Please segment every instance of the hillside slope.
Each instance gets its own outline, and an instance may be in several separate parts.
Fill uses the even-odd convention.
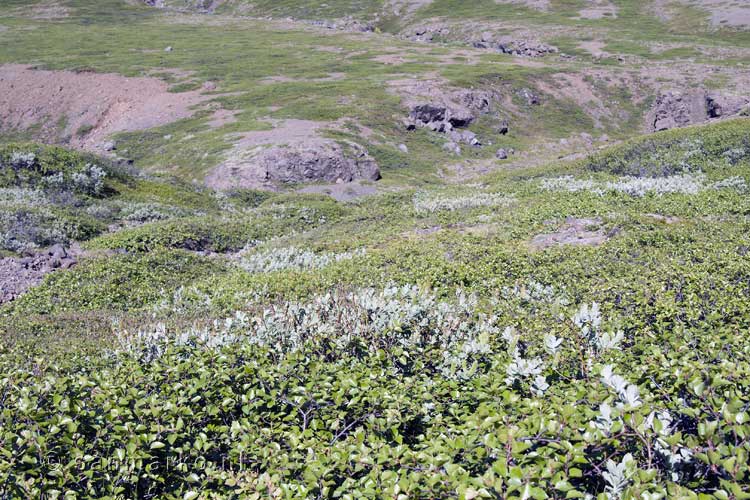
[[[716,0],[382,1],[4,0],[0,6],[0,498],[329,499],[437,499],[746,500],[750,465],[750,45],[742,3]]]
[[[617,19],[578,19],[575,9],[553,3],[544,11],[517,4],[484,3],[471,9],[446,1],[425,3],[391,26],[368,33],[346,22],[331,29],[318,22],[326,13],[309,11],[304,2],[256,2],[248,18],[241,2],[227,2],[204,14],[153,8],[138,2],[66,0],[29,9],[3,8],[0,34],[7,49],[0,54],[0,87],[10,99],[4,106],[0,128],[6,138],[50,141],[133,160],[142,168],[174,173],[188,180],[219,186],[287,189],[301,182],[330,184],[351,181],[350,195],[450,179],[462,180],[501,166],[529,164],[591,151],[610,142],[658,129],[687,125],[742,113],[750,100],[747,66],[748,33],[730,30],[717,37],[688,23],[674,27],[639,2],[619,2]],[[357,13],[357,24],[388,9],[376,1],[362,8],[349,2],[327,2],[325,9],[347,16],[344,3]],[[98,106],[82,108],[86,100],[76,102],[78,88],[89,88]],[[152,105],[133,102],[133,92],[148,89]],[[11,89],[27,88],[33,82],[38,90],[11,94]],[[45,73],[19,64],[48,69]]]
[[[5,494],[35,497],[69,489],[90,498],[112,495],[187,498],[255,495],[385,498],[398,493],[410,498],[509,497],[530,492],[541,499],[621,492],[626,499],[651,494],[693,499],[696,491],[714,498],[740,498],[748,468],[745,452],[750,361],[746,335],[750,313],[749,213],[750,131],[747,119],[645,136],[575,162],[496,173],[477,185],[402,192],[344,204],[320,198],[240,192],[230,196],[198,192],[162,181],[130,180],[101,203],[112,208],[119,199],[162,200],[160,212],[171,211],[170,217],[102,233],[82,245],[85,253],[73,268],[52,272],[39,286],[0,308],[0,361],[4,387],[0,466]],[[39,158],[67,157],[57,150],[36,149]],[[56,177],[55,163],[45,160],[44,177]],[[175,213],[198,205],[206,214]],[[148,460],[148,472],[131,473]],[[122,465],[104,472],[111,459]]]

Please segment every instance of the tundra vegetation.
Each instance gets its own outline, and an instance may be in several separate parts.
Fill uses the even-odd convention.
[[[459,43],[450,39],[413,49],[400,37],[399,18],[378,18],[377,30],[415,57],[396,69],[370,64],[379,43],[336,31],[324,37],[311,28],[228,16],[244,2],[166,2],[173,8],[216,10],[216,14],[164,13],[130,2],[69,0],[69,18],[29,19],[21,0],[9,0],[0,13],[2,62],[34,62],[53,69],[87,68],[136,75],[158,66],[162,57],[205,78],[225,78],[221,105],[238,112],[238,120],[220,131],[208,126],[208,111],[163,127],[119,135],[117,150],[128,149],[136,163],[32,141],[34,130],[8,132],[0,149],[0,253],[13,262],[53,244],[77,245],[77,265],[46,274],[42,282],[0,306],[0,498],[283,498],[734,499],[750,499],[750,118],[741,117],[644,135],[620,130],[617,143],[572,157],[501,167],[485,148],[463,149],[468,160],[496,167],[457,183],[445,177],[440,131],[410,130],[405,149],[391,143],[407,134],[391,122],[400,101],[382,88],[390,72],[428,72]],[[384,173],[379,193],[342,202],[321,194],[236,188],[217,192],[194,180],[230,148],[226,133],[264,130],[269,113],[274,118],[339,120],[343,116],[365,117],[383,140],[367,146]],[[682,5],[664,25],[645,19],[636,1],[614,1],[621,20],[579,21],[610,30],[612,48],[641,58],[642,45],[624,41],[639,28],[643,41],[657,37],[659,26],[670,26],[666,39],[744,47],[747,32],[727,32],[718,42],[700,29],[695,8]],[[417,10],[415,16],[474,19],[478,9],[499,22],[523,12],[531,23],[579,26],[571,18],[584,2],[551,2],[551,10],[534,10],[513,4],[435,0]],[[312,20],[382,12],[382,2],[257,2],[258,14]],[[467,84],[502,66],[514,84],[524,85],[550,71],[543,65],[517,65],[509,54],[480,54],[475,65],[443,64],[444,77]],[[534,137],[510,136],[504,145],[532,151],[540,136],[556,141],[569,126],[578,134],[591,123],[552,105],[546,125],[527,115]],[[336,71],[328,51],[271,53],[272,44],[310,44],[313,39],[359,54],[340,62],[343,79],[309,83]],[[284,65],[301,81],[257,84]],[[145,33],[158,52],[132,50]],[[328,134],[347,141],[359,132],[346,126]],[[251,52],[255,65],[235,66],[242,50]],[[205,47],[213,44],[225,51],[205,59]],[[346,91],[356,95],[344,104],[335,99]]]

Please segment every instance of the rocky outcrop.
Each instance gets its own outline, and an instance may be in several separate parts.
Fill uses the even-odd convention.
[[[470,42],[474,48],[487,49],[491,49],[501,53],[523,57],[542,57],[547,55],[560,53],[558,48],[539,41],[526,39],[511,39],[505,38],[495,39],[493,35],[489,34],[483,34],[480,39]]]
[[[300,20],[300,22],[304,22],[308,24],[334,30],[353,32],[375,32],[375,23],[371,22],[358,20],[351,17],[348,17],[332,21],[328,20]]]
[[[210,174],[205,181],[212,187],[220,189],[238,188],[274,189],[285,185],[318,182],[344,183],[359,180],[375,181],[380,179],[380,170],[374,159],[359,145],[352,143],[341,144],[331,140],[318,139],[289,145],[277,145],[266,148],[257,148],[229,159]]]
[[[415,27],[407,30],[402,36],[410,41],[423,42],[431,42],[443,40],[450,35],[451,31],[447,26],[439,24],[431,24],[429,25],[424,25]]]
[[[438,132],[447,133],[451,135],[454,142],[463,142],[477,146],[478,142],[474,134],[467,131],[454,133],[454,129],[468,127],[481,114],[490,112],[491,102],[496,98],[490,92],[467,89],[460,89],[446,92],[433,87],[421,97],[413,97],[409,99],[411,103],[409,116],[405,123],[407,129],[426,128]]]
[[[474,114],[468,109],[462,106],[436,103],[424,103],[413,106],[410,112],[409,119],[416,127],[426,127],[439,132],[446,132],[458,127],[466,127],[475,119]]]
[[[11,301],[19,297],[30,288],[39,284],[45,275],[56,270],[67,269],[75,265],[78,260],[61,245],[55,245],[46,251],[28,257],[18,258],[11,257],[0,259],[0,304]]]
[[[658,96],[647,119],[651,131],[660,131],[702,123],[710,120],[735,116],[741,113],[750,102],[750,98],[709,92],[699,88],[699,90],[678,92],[678,91],[667,92]]]

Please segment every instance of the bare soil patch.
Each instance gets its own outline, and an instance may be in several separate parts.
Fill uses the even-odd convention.
[[[513,4],[538,10],[543,11],[548,11],[550,8],[550,0],[496,0],[496,3],[501,4]]]
[[[596,19],[609,18],[613,19],[617,17],[618,7],[608,0],[593,0],[588,2],[590,5],[579,11],[579,17],[583,19]]]
[[[208,123],[211,128],[219,128],[231,124],[238,122],[236,116],[240,111],[232,110],[226,110],[221,108],[214,111]]]
[[[563,226],[555,232],[537,235],[531,240],[530,245],[533,249],[539,250],[555,246],[571,245],[582,246],[598,246],[606,242],[614,234],[611,230],[608,234],[602,226],[602,220],[599,218],[568,218]]]
[[[386,4],[386,9],[393,13],[395,15],[410,15],[412,14],[421,8],[429,5],[433,3],[433,0],[388,0]]]
[[[750,27],[750,4],[745,0],[683,0],[684,3],[706,10],[710,13],[710,21],[712,25],[717,27],[724,26],[738,28],[746,28]]]
[[[715,27],[728,27],[738,29],[745,29],[750,28],[750,3],[744,0],[654,0],[653,9],[658,18],[664,21],[670,21],[674,16],[674,10],[670,4],[679,3],[707,11],[710,24]]]
[[[96,151],[108,136],[120,132],[143,130],[167,124],[192,115],[194,106],[210,98],[198,92],[171,93],[167,83],[155,78],[141,77],[133,78],[112,74],[101,74],[85,72],[35,70],[27,66],[11,64],[0,66],[0,130],[25,130],[38,127],[37,138],[49,142],[66,142],[77,148]]]
[[[604,50],[606,43],[600,40],[590,40],[588,41],[583,41],[578,44],[578,47],[590,53],[594,57],[600,58],[601,57],[607,57],[611,54]]]
[[[38,20],[53,20],[67,18],[70,14],[70,9],[63,5],[58,1],[51,0],[34,4],[36,5],[13,9],[10,11],[14,16],[23,17]]]

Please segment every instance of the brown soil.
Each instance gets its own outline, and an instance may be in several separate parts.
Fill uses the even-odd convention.
[[[548,11],[550,7],[550,0],[494,0],[499,4],[514,4],[542,11]]]
[[[613,3],[608,0],[591,0],[586,8],[582,9],[579,13],[580,18],[585,19],[597,19],[608,18],[613,19],[617,17],[618,9]]]
[[[582,219],[568,218],[563,226],[556,231],[552,233],[541,234],[536,236],[531,240],[530,245],[533,249],[541,250],[553,246],[571,245],[582,246],[597,246],[606,242],[611,237],[612,232],[606,233],[601,226],[602,220],[598,218],[588,219]]]
[[[35,138],[50,142],[68,142],[74,147],[95,151],[111,135],[115,133],[142,130],[164,125],[192,115],[194,106],[210,98],[198,92],[170,93],[168,84],[158,79],[145,77],[131,78],[113,74],[102,74],[84,72],[35,70],[27,66],[10,64],[0,66],[0,131],[22,131],[39,127],[34,132]]]
[[[725,26],[737,28],[746,28],[750,27],[750,4],[745,0],[681,0],[685,3],[706,10],[710,13],[710,21],[713,26]]]
[[[700,9],[707,11],[707,18],[713,27],[728,27],[738,29],[745,29],[750,28],[750,4],[745,0],[676,0],[676,3]],[[658,18],[664,21],[669,21],[674,15],[674,9],[670,7],[674,6],[675,0],[654,0],[654,5],[653,9]]]
[[[410,15],[412,14],[421,8],[433,3],[433,0],[388,0],[386,4],[388,10],[389,10],[395,15]]]

